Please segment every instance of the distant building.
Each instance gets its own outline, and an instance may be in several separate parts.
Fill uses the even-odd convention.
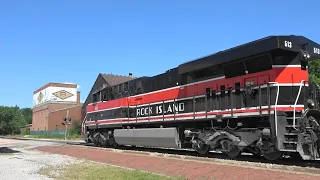
[[[33,115],[32,126],[29,131],[59,130],[63,130],[65,128],[62,125],[63,118],[67,115],[67,111],[69,111],[69,116],[73,120],[82,121],[81,111],[82,105],[80,102],[80,93],[77,89],[78,86],[76,84],[58,83],[49,83],[33,92]]]

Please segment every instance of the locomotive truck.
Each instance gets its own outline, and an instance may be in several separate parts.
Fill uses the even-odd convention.
[[[87,143],[92,143],[96,146],[110,146],[115,148],[119,146],[136,146],[160,148],[192,149],[205,156],[210,151],[219,151],[231,157],[235,157],[243,152],[249,152],[255,155],[262,156],[269,160],[276,160],[286,155],[300,155],[303,160],[320,160],[320,135],[319,86],[309,81],[308,66],[309,62],[320,58],[320,45],[306,37],[293,35],[287,36],[270,36],[260,39],[182,64],[161,74],[154,76],[133,78],[125,82],[111,86],[105,86],[90,94],[93,98],[86,108],[86,116],[82,125],[83,136]]]

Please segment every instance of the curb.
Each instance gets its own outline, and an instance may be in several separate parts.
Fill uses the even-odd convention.
[[[52,142],[62,143],[75,144],[81,144],[86,142],[83,140],[63,140],[49,139],[45,139],[29,138],[20,138],[12,137],[0,136],[0,138],[4,139],[8,139],[23,140],[41,141]]]

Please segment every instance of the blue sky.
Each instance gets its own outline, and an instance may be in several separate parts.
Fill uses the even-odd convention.
[[[320,43],[319,28],[319,14],[320,0],[309,0],[307,4],[297,0],[241,1],[226,1],[200,0],[196,1],[170,0],[121,0],[113,1],[103,0],[99,1],[63,0],[50,1],[32,0],[0,0],[0,105],[27,107],[31,107],[33,91],[49,82],[72,82],[80,85],[81,99],[85,100],[99,72],[126,75],[130,72],[135,76],[149,76],[161,73],[184,62],[250,41],[270,35],[288,35],[292,34],[303,35],[315,41]]]

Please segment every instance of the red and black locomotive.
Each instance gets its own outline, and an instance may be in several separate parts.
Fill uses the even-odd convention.
[[[296,153],[306,160],[320,159],[320,134],[319,87],[308,82],[308,62],[320,58],[320,45],[302,36],[271,36],[245,44],[192,61],[183,64],[162,74],[151,77],[134,78],[123,83],[104,87],[92,93],[93,101],[87,106],[85,119],[83,123],[83,134],[86,142],[92,142],[97,146],[113,146],[126,145],[165,148],[192,148],[201,154],[205,154],[212,150],[222,152],[232,157],[236,156],[242,152],[250,152],[256,155],[261,155],[270,160],[275,160],[282,157],[284,153]]]

